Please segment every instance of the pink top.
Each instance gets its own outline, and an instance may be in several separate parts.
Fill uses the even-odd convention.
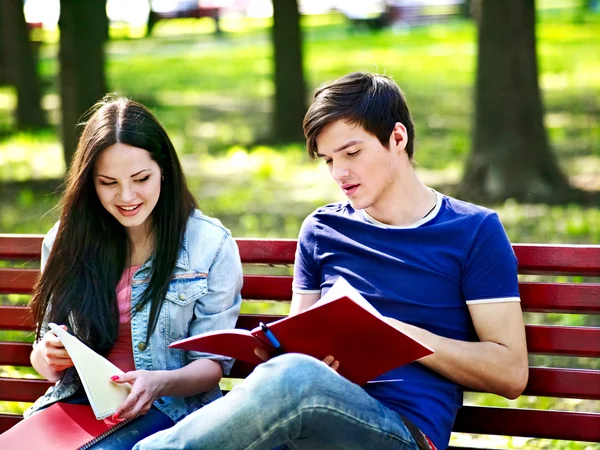
[[[142,265],[138,265],[125,269],[120,280],[117,285],[116,292],[120,318],[118,336],[112,348],[107,356],[107,359],[125,372],[136,370],[133,357],[131,327],[131,306],[132,278],[135,273]]]

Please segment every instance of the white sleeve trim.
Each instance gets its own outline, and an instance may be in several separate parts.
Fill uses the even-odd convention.
[[[495,303],[512,302],[521,302],[520,297],[502,297],[500,298],[481,299],[473,300],[467,300],[466,302],[468,305],[477,304]]]
[[[302,294],[321,294],[321,290],[320,289],[316,290],[303,289],[292,286],[292,291],[293,293]]]

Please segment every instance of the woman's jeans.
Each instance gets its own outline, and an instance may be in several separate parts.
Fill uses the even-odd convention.
[[[196,411],[172,427],[143,440],[135,446],[135,450],[197,449],[248,450],[281,448],[318,450],[323,449],[386,449],[417,450],[417,445],[397,413],[387,408],[371,397],[357,385],[349,381],[317,359],[299,354],[284,354],[258,366],[244,381],[225,396]]]
[[[152,406],[150,410],[144,415],[138,417],[101,440],[97,443],[89,448],[91,450],[131,450],[136,443],[142,439],[156,432],[173,426],[174,422],[165,414],[160,411],[156,407]],[[64,403],[81,404],[90,405],[82,386],[74,395],[63,400]]]

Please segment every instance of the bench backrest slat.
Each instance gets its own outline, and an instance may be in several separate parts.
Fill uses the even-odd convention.
[[[513,244],[513,248],[519,262],[519,273],[526,274],[567,275],[600,276],[600,258],[598,255],[598,247],[591,245],[559,245],[537,244]]]
[[[529,353],[538,354],[551,354],[565,356],[594,357],[600,357],[600,327],[576,327],[533,325],[526,325],[527,340]],[[0,306],[0,329],[8,329],[29,331],[33,330],[33,324],[28,307],[22,307]],[[260,321],[267,323],[282,318],[278,315],[260,315],[244,314],[238,319],[237,328],[250,329],[257,327]]]
[[[600,414],[594,413],[558,411],[545,411],[526,409],[466,406],[459,411],[454,427],[454,431],[471,433],[544,438],[549,439],[572,440],[577,441],[600,442]]]
[[[534,325],[526,325],[527,346],[529,353],[540,354],[549,354],[565,356],[593,357],[600,358],[600,328],[596,327],[576,327],[556,326]]]
[[[53,383],[45,380],[35,379],[25,379],[0,377],[0,398],[9,401],[30,402],[44,394],[45,392]]]
[[[530,368],[528,385],[523,395],[584,399],[590,399],[592,400],[600,398],[600,371],[594,370],[557,368]]]
[[[600,296],[600,284],[589,283],[585,284],[569,283],[542,283],[520,282],[519,286],[523,311],[536,312],[584,313],[600,314],[598,303]],[[292,276],[262,275],[244,275],[244,283],[242,294],[245,300],[268,300],[289,301],[292,294]],[[0,268],[0,293],[9,293],[30,294],[39,276],[39,270],[34,269]]]
[[[598,255],[597,246],[587,245],[558,245],[536,244],[512,244],[519,263],[519,272],[525,274],[550,274],[600,276],[600,259]],[[251,263],[276,264],[292,264],[297,242],[293,239],[250,239],[236,238],[243,262]],[[28,235],[0,234],[0,259],[39,259],[43,235]]]

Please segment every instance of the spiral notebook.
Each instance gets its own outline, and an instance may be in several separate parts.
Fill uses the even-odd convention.
[[[121,375],[125,373],[105,358],[94,351],[74,336],[53,323],[49,323],[49,327],[59,338],[72,359],[89,401],[96,418],[100,420],[113,415],[116,410],[124,401],[132,388],[129,384],[115,384],[109,379],[114,375]]]
[[[86,450],[101,440],[129,423],[132,419],[115,422],[107,419],[103,420],[97,420],[91,407],[84,405],[61,403],[56,403],[20,422],[0,435],[0,448],[8,450]]]

